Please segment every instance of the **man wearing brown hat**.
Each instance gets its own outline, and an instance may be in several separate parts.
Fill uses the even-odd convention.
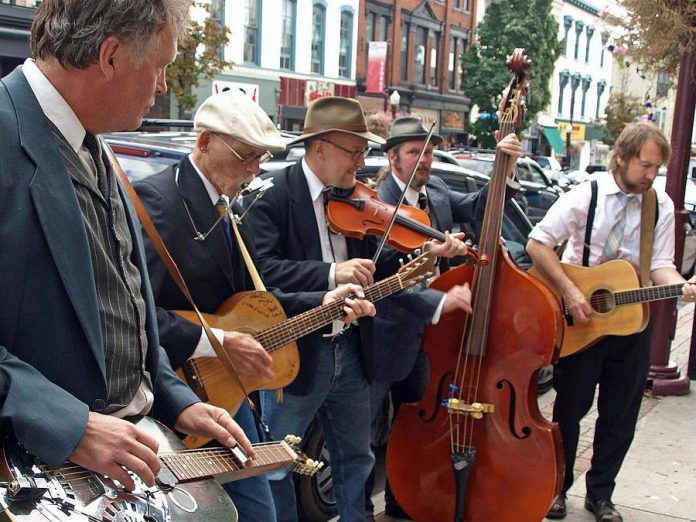
[[[267,281],[286,291],[309,290],[325,290],[348,282],[366,286],[374,282],[376,268],[371,260],[376,241],[372,239],[359,240],[334,234],[328,229],[324,209],[324,194],[330,187],[349,189],[355,185],[357,170],[363,167],[369,140],[380,143],[385,141],[368,131],[361,106],[356,100],[339,97],[328,97],[312,102],[307,112],[303,134],[294,141],[304,141],[306,153],[303,159],[294,165],[272,175],[274,186],[250,212],[254,223],[259,264]],[[301,363],[299,376],[285,391],[283,402],[277,402],[274,394],[262,393],[263,419],[277,430],[303,433],[316,415],[320,421],[331,457],[332,478],[341,521],[364,521],[364,484],[374,461],[370,447],[370,407],[367,371],[375,350],[372,319],[368,318],[344,330],[338,325],[299,341]],[[429,291],[393,296],[400,306],[407,306],[418,316],[432,318],[440,305],[443,312],[468,306],[470,295],[468,288],[456,287],[444,299],[442,294]],[[286,471],[269,474],[279,521],[297,521],[296,504],[291,480]],[[411,341],[408,324],[397,333],[406,343]]]
[[[189,287],[195,302],[202,312],[213,313],[232,293],[255,289],[230,220],[230,211],[241,216],[242,210],[234,201],[244,182],[251,181],[259,170],[259,165],[275,152],[285,150],[285,142],[261,107],[240,92],[228,91],[209,97],[199,108],[193,121],[198,134],[194,151],[175,168],[147,178],[136,185],[137,191]],[[146,241],[148,268],[156,304],[161,345],[166,349],[173,367],[179,368],[191,357],[216,357],[215,352],[200,325],[192,323],[170,310],[191,310],[190,305],[166,270],[150,241]],[[219,341],[230,354],[238,373],[272,378],[271,357],[260,343],[247,333],[213,329]],[[224,485],[239,511],[240,520],[275,521],[275,512],[267,478],[260,476]],[[328,292],[305,292],[286,294],[273,289],[287,315],[291,316],[358,289],[352,286]],[[249,405],[244,403],[235,418],[253,442],[260,441]],[[254,259],[253,232],[244,218],[238,227],[241,239]],[[373,313],[374,308],[368,301],[349,301],[356,309],[347,311],[349,321],[364,313]],[[288,433],[274,432],[275,436],[282,437]]]
[[[431,176],[431,166],[433,159],[433,148],[443,142],[441,135],[433,134],[416,169],[415,176],[405,195],[405,204],[417,206],[428,212],[433,228],[446,233],[451,230],[454,222],[472,223],[478,230],[484,213],[487,193],[487,185],[477,192],[465,194],[450,190],[442,179]],[[377,353],[373,366],[371,389],[372,413],[374,417],[391,388],[395,411],[402,403],[419,401],[427,386],[428,372],[427,357],[413,344],[405,346],[386,341]],[[389,204],[396,204],[407,183],[424,145],[428,132],[419,117],[400,117],[393,122],[389,136],[383,148],[387,153],[391,168],[381,176],[377,190],[380,199]],[[452,234],[445,243],[428,245],[440,258],[439,269],[445,272],[449,267],[449,259],[465,253],[466,247],[461,240],[464,234]],[[498,142],[498,149],[511,157],[508,176],[512,176],[516,160],[521,154],[521,144],[513,133]],[[385,510],[387,515],[398,517],[405,516],[392,494],[387,481],[385,489]],[[400,324],[420,325],[417,336],[421,336],[426,322],[402,309]],[[371,500],[372,481],[368,481],[366,495],[366,510],[369,516],[373,508]],[[519,185],[509,179],[506,197],[511,197]],[[378,318],[382,313],[381,307],[377,306]]]

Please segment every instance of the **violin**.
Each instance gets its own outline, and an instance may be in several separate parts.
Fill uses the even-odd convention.
[[[384,235],[395,211],[395,206],[385,203],[378,198],[377,192],[360,182],[356,182],[351,194],[342,194],[347,191],[335,190],[329,193],[326,209],[327,220],[333,232],[361,239],[366,235]],[[432,227],[427,213],[419,208],[408,206],[400,206],[394,225],[388,235],[387,244],[403,252],[410,252],[421,247],[427,239],[436,239],[444,242],[446,238],[445,234]]]

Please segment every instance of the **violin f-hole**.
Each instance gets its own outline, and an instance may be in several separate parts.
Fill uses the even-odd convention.
[[[432,407],[432,412],[426,419],[426,410],[422,409],[419,409],[418,416],[424,423],[432,423],[438,415],[440,407],[445,399],[444,392],[446,384],[445,383],[451,380],[454,376],[453,372],[448,372],[442,375],[438,383],[437,392],[435,395]]]
[[[519,440],[523,440],[529,437],[531,433],[531,428],[528,426],[523,426],[521,430],[522,434],[518,434],[515,420],[517,416],[516,413],[516,407],[517,396],[515,388],[510,381],[505,379],[498,382],[497,387],[502,390],[506,384],[509,389],[510,395],[509,399],[510,407],[509,405],[508,422],[510,431],[514,437]]]

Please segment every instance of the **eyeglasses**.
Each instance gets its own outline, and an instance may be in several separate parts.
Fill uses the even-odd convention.
[[[241,155],[237,152],[223,139],[217,133],[211,133],[214,135],[230,150],[243,165],[249,165],[253,163],[258,160],[259,164],[262,164],[270,160],[273,156],[271,152],[267,151],[262,154],[255,154],[251,153],[243,155]]]
[[[319,138],[320,141],[326,142],[336,147],[350,155],[352,161],[354,162],[358,161],[358,159],[367,157],[370,151],[370,147],[366,147],[363,149],[355,150],[351,150],[337,144],[332,141],[323,138]]]

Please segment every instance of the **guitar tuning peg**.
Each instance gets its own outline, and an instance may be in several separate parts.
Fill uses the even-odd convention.
[[[407,258],[409,261],[409,262],[413,260],[413,255],[411,254],[407,254]]]
[[[414,249],[414,254],[417,256],[421,255],[424,252],[420,249],[416,249],[415,251]]]
[[[473,246],[473,241],[471,239],[467,239],[466,241],[465,239],[465,245],[470,247]]]
[[[401,267],[403,267],[405,263],[404,264],[404,260],[403,258],[399,258],[399,263]]]

